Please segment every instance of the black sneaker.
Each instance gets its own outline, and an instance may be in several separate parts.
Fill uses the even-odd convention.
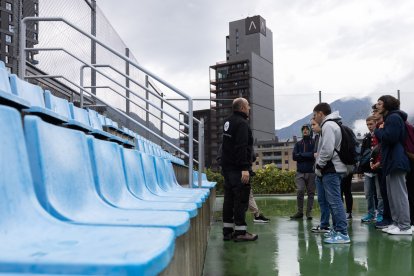
[[[316,233],[329,233],[330,231],[329,227],[320,227],[320,225],[318,225],[314,227],[311,230],[311,232]]]
[[[303,218],[303,213],[297,212],[297,213],[289,217],[292,219],[299,219]]]
[[[234,241],[237,242],[239,242],[254,241],[258,239],[258,235],[257,234],[253,234],[246,232],[246,233],[242,235],[238,235],[234,237]]]
[[[311,216],[307,216],[307,220],[312,220],[314,218]]]
[[[253,222],[258,223],[267,223],[271,220],[263,216],[263,214],[258,215],[260,216],[255,216],[253,220]]]
[[[352,220],[352,213],[346,213],[346,218],[348,221]]]
[[[228,241],[232,240],[234,236],[234,232],[230,232],[232,233],[224,234],[223,235],[223,241]]]

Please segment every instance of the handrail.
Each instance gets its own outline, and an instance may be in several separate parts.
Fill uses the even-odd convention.
[[[86,88],[103,88],[112,90],[114,92],[124,98],[131,101],[133,104],[140,108],[144,111],[147,112],[157,119],[162,120],[162,119],[153,113],[138,105],[135,101],[131,100],[110,86],[82,86],[81,84],[81,87]],[[173,128],[176,128],[173,125],[165,121],[163,121],[165,124]],[[178,132],[184,135],[188,136],[188,134],[178,129],[176,129]],[[198,142],[196,139],[195,142],[196,140],[198,144]]]
[[[63,22],[85,36],[128,63],[151,77],[181,96],[188,99],[188,131],[190,136],[189,143],[189,150],[188,154],[189,160],[189,183],[192,187],[193,179],[192,171],[193,167],[193,140],[192,142],[193,134],[193,106],[192,97],[183,92],[171,84],[165,81],[150,71],[139,65],[128,57],[126,57],[122,54],[117,51],[106,45],[95,37],[85,32],[73,24],[63,18],[59,17],[26,17],[21,20],[21,27],[19,39],[20,39],[20,47],[19,51],[20,59],[19,66],[20,64],[19,72],[19,76],[23,79],[25,78],[26,66],[26,58],[25,54],[26,48],[26,30],[27,28],[26,23],[30,21],[59,21]]]
[[[94,69],[95,68],[102,67],[106,67],[111,69],[129,80],[137,85],[141,88],[150,93],[157,98],[164,101],[172,107],[181,112],[184,114],[186,113],[186,112],[175,105],[169,102],[164,98],[155,93],[129,76],[125,74],[116,68],[111,65],[107,64],[93,64]],[[81,69],[81,74],[83,74],[83,70],[85,67],[86,66],[82,66]],[[182,99],[185,100],[189,100],[187,99]],[[82,103],[82,98],[81,101]]]
[[[189,157],[189,154],[172,143],[151,130],[146,127],[145,126],[129,116],[116,108],[113,107],[103,100],[91,92],[65,77],[66,76],[60,75],[33,75],[31,76],[26,76],[26,79],[48,78],[61,78],[78,88],[81,89],[89,95],[94,98],[113,109],[115,112],[128,119],[152,134],[161,139],[168,144],[183,154],[187,157]]]
[[[154,107],[158,110],[168,115],[169,117],[182,124],[176,117],[168,112],[167,112],[160,108],[150,101],[145,99],[129,88],[121,84],[115,80],[114,80],[106,74],[101,71],[102,70],[94,69],[97,68],[93,65],[83,61],[79,59],[71,53],[66,50],[62,48],[35,48],[37,49],[32,49],[37,51],[48,50],[56,50],[58,49],[65,52],[78,60],[82,63],[84,63],[85,64],[81,66],[80,72],[81,70],[80,81],[80,86],[83,86],[83,77],[84,79],[83,70],[84,68],[89,67],[96,71],[105,77],[121,87],[127,90],[132,94],[142,100]],[[81,107],[83,107],[83,93],[80,93],[81,101]],[[187,128],[188,128],[188,124],[184,124]],[[130,102],[132,100],[128,98],[127,98]]]

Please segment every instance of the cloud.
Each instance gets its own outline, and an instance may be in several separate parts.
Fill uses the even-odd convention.
[[[232,1],[189,1],[183,2],[171,0],[161,1],[142,1],[124,0],[121,5],[119,1],[100,0],[98,4],[139,61],[151,70],[183,90],[199,97],[209,98],[208,67],[218,61],[225,60],[225,37],[228,33],[228,22],[259,14],[266,19],[267,26],[274,32],[274,63],[276,128],[281,128],[304,116],[318,103],[318,91],[322,90],[322,100],[330,101],[347,96],[363,96],[401,89],[402,99],[411,97],[412,83],[411,78],[414,59],[414,51],[409,51],[414,45],[414,19],[411,14],[414,9],[414,2],[408,0],[328,1],[276,1],[268,0],[250,1],[246,0]],[[412,109],[408,102],[403,101],[402,107]],[[200,106],[197,102],[196,107],[205,108],[205,103]]]

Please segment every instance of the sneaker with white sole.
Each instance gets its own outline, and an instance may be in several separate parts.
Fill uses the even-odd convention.
[[[345,235],[339,232],[336,232],[332,237],[326,238],[324,240],[325,243],[334,244],[346,244],[351,242],[351,241],[348,235]]]
[[[365,215],[365,216],[361,218],[361,222],[365,223],[369,223],[373,221],[374,221],[375,217],[375,216],[371,214],[369,214]]]
[[[389,231],[395,228],[399,228],[397,226],[392,224],[393,225],[389,225],[389,226],[380,230],[383,232],[388,233],[388,231]]]
[[[329,227],[320,227],[320,225],[318,225],[314,227],[311,230],[311,232],[316,233],[329,233],[330,231]]]
[[[394,235],[412,235],[412,231],[410,226],[410,228],[405,230],[401,230],[400,228],[396,227],[395,227],[387,232],[389,233],[387,234]]]
[[[334,236],[336,233],[334,229],[331,229],[328,233],[324,233],[323,235],[325,238],[329,238]]]
[[[267,223],[271,220],[269,219],[263,216],[265,215],[261,214],[259,216],[255,216],[253,220],[254,223]]]

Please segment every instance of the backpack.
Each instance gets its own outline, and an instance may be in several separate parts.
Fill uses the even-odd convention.
[[[407,131],[406,137],[404,143],[405,150],[409,159],[412,160],[414,160],[414,129],[413,125],[412,125],[406,121],[405,123],[406,127],[406,133]]]
[[[328,121],[332,121],[336,123],[337,123],[341,130],[342,139],[341,142],[339,151],[335,149],[341,161],[346,165],[355,165],[358,161],[358,152],[359,144],[353,131],[349,127],[342,124],[342,123],[335,120],[326,120]]]

